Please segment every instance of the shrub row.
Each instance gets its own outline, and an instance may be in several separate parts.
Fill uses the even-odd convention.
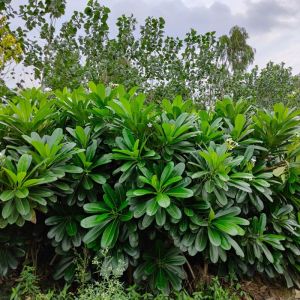
[[[15,269],[20,259],[30,247],[47,246],[50,240],[53,250],[46,253],[48,262],[56,252],[54,278],[71,281],[75,273],[74,256],[85,248],[93,255],[105,250],[108,254],[105,259],[107,267],[116,268],[121,262],[137,282],[146,282],[152,289],[167,292],[171,289],[180,290],[191,265],[213,266],[213,270],[219,274],[252,275],[258,271],[271,278],[284,277],[288,285],[298,284],[300,265],[299,213],[300,195],[300,111],[277,103],[271,112],[248,105],[246,101],[234,102],[227,97],[208,110],[198,108],[190,101],[185,102],[178,96],[172,101],[164,100],[159,104],[146,103],[144,94],[137,93],[137,87],[127,91],[121,86],[112,88],[90,83],[88,91],[82,88],[71,91],[43,92],[36,89],[24,90],[17,96],[4,100],[0,108],[0,143],[1,147],[0,170],[0,275],[5,276],[10,268]]]

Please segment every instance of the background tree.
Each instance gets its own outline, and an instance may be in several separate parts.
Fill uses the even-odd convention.
[[[225,35],[220,37],[220,41],[224,46],[223,58],[225,62],[229,64],[230,67],[233,72],[244,72],[250,64],[252,64],[254,60],[255,51],[256,50],[246,43],[249,38],[249,36],[245,28],[237,26],[235,26],[230,29],[229,36]]]
[[[180,93],[184,99],[190,99],[199,104],[212,107],[217,99],[221,99],[226,95],[230,95],[236,100],[243,97],[264,106],[270,106],[276,101],[299,103],[297,78],[292,74],[292,70],[284,66],[270,63],[260,71],[257,66],[248,71],[249,66],[254,62],[255,50],[248,43],[248,33],[243,27],[234,26],[229,33],[218,38],[215,32],[200,34],[193,29],[182,38],[165,35],[165,22],[163,18],[148,17],[140,27],[133,16],[120,16],[116,21],[117,33],[115,37],[111,37],[108,25],[109,8],[101,5],[96,0],[90,0],[82,12],[74,11],[70,18],[62,22],[66,1],[60,0],[49,1],[43,0],[28,0],[27,4],[13,10],[10,5],[10,1],[2,2],[6,16],[12,24],[18,17],[24,25],[13,32],[17,40],[21,42],[23,50],[23,64],[33,71],[34,80],[44,88],[61,89],[65,87],[76,88],[82,83],[86,87],[89,81],[102,82],[106,84],[122,84],[127,88],[138,85],[140,90],[146,93],[148,101],[160,101],[165,98],[171,98]]]

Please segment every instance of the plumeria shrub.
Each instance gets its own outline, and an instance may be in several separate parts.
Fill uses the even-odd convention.
[[[121,263],[127,279],[164,292],[182,289],[184,281],[192,274],[191,267],[200,264],[219,274],[234,274],[238,276],[253,276],[256,272],[271,278],[285,279],[288,286],[299,285],[300,257],[300,227],[299,223],[300,189],[300,111],[277,103],[272,110],[258,109],[244,101],[234,102],[228,98],[218,101],[214,108],[199,110],[191,101],[185,102],[179,97],[172,101],[166,99],[159,105],[148,103],[144,95],[138,93],[137,87],[127,91],[121,86],[112,88],[90,83],[90,90],[80,89],[44,93],[38,90],[27,90],[3,103],[0,108],[0,143],[1,147],[0,168],[0,237],[0,276],[8,275],[9,269],[15,269],[27,250],[28,254],[39,244],[40,252],[36,253],[37,263],[46,255],[53,266],[54,279],[74,280],[78,252],[94,256],[106,251],[105,264],[108,269],[117,269]]]

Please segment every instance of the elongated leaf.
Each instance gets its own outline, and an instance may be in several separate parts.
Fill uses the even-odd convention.
[[[107,213],[106,213],[99,215],[95,215],[84,218],[81,222],[81,226],[84,228],[91,228],[95,226],[99,225],[104,221],[109,218],[109,214]]]
[[[5,190],[7,191],[3,191],[0,195],[0,199],[3,201],[7,201],[12,199],[15,195],[15,191],[11,190]]]
[[[154,198],[150,200],[148,200],[146,208],[146,211],[147,215],[151,216],[155,215],[159,207],[159,206],[155,198]]]
[[[30,211],[30,206],[29,202],[26,198],[24,199],[18,199],[18,198],[14,200],[16,205],[17,210],[20,214],[24,216],[25,215],[27,215]]]
[[[180,220],[182,216],[181,210],[175,205],[171,203],[166,209],[170,216],[174,218],[175,219]]]
[[[170,205],[171,201],[170,203],[170,198],[167,194],[159,193],[155,198],[159,205],[160,206],[164,208],[166,208]]]
[[[105,229],[102,236],[101,241],[101,247],[105,249],[106,248],[112,248],[114,245],[119,235],[119,222],[116,220],[115,220],[109,224]]]
[[[166,194],[172,197],[183,198],[189,198],[193,196],[193,191],[189,189],[181,187],[177,187],[179,188],[172,188],[167,191]]]
[[[208,236],[210,241],[212,245],[216,246],[220,246],[221,244],[221,239],[220,235],[218,231],[209,227],[208,230]]]
[[[205,230],[204,229],[200,229],[196,236],[195,243],[195,248],[196,248],[198,252],[202,252],[206,247],[207,243],[207,234]]]
[[[96,213],[109,212],[109,210],[107,206],[103,203],[99,202],[100,203],[88,203],[83,206],[84,210],[89,213]]]
[[[132,190],[132,195],[137,196],[142,196],[146,195],[153,194],[153,191],[145,189],[137,189],[133,191]]]

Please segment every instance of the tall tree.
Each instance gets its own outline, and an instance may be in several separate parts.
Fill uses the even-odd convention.
[[[255,49],[246,43],[249,38],[249,36],[245,28],[237,26],[235,26],[230,29],[229,36],[225,35],[220,37],[220,41],[224,46],[224,50],[223,54],[224,56],[224,60],[228,63],[231,68],[233,72],[241,71],[245,71],[250,64],[254,62]]]

